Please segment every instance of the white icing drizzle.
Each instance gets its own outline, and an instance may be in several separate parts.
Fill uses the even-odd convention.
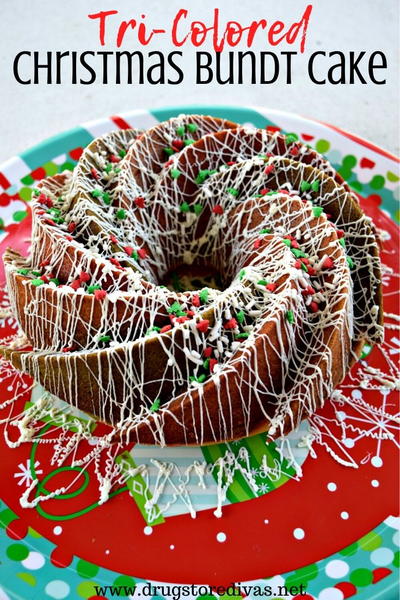
[[[346,185],[320,155],[296,142],[262,130],[241,128],[211,117],[181,116],[140,135],[137,131],[115,132],[93,142],[84,152],[74,173],[55,176],[40,183],[33,205],[32,254],[27,262],[11,251],[6,257],[6,272],[11,301],[21,326],[35,351],[11,354],[11,360],[55,395],[115,426],[118,438],[161,444],[199,444],[240,438],[262,428],[276,437],[319,409],[345,375],[363,340],[374,342],[382,339],[379,258],[373,229]],[[224,289],[177,292],[159,285],[167,273],[183,263],[211,267],[222,276]]]

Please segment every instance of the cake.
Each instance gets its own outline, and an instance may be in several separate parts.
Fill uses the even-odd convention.
[[[364,343],[379,344],[383,334],[379,250],[372,221],[362,211],[355,195],[326,159],[293,137],[245,126],[208,116],[182,115],[143,131],[129,130],[113,132],[93,141],[84,151],[73,173],[65,172],[40,181],[32,199],[33,226],[31,255],[26,259],[9,248],[4,257],[10,302],[30,346],[22,349],[2,348],[1,353],[19,370],[30,375],[51,394],[113,426],[114,440],[166,445],[196,445],[230,441],[265,430],[272,439],[295,428],[301,420],[320,408],[359,357]]]

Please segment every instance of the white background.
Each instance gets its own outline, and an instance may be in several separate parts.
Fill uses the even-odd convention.
[[[315,0],[311,17],[305,54],[297,57],[292,86],[280,81],[272,85],[196,85],[193,81],[193,49],[186,48],[182,63],[186,80],[180,85],[107,85],[38,85],[22,86],[15,82],[12,71],[13,57],[21,50],[101,50],[98,40],[98,26],[86,16],[101,10],[118,9],[120,14],[111,21],[109,41],[104,50],[115,50],[115,36],[118,20],[140,19],[140,14],[146,14],[146,21],[150,27],[168,27],[179,8],[187,8],[192,20],[200,19],[211,24],[214,7],[220,7],[222,22],[232,19],[245,24],[264,18],[271,22],[279,18],[289,24],[299,19],[308,3],[302,0],[200,0],[189,2],[182,0],[0,0],[0,68],[1,72],[0,115],[0,162],[49,136],[88,120],[136,108],[151,108],[168,105],[206,103],[265,106],[282,109],[329,122],[356,133],[398,154],[399,136],[399,0]],[[315,50],[367,51],[384,50],[388,61],[387,84],[383,86],[357,84],[316,86],[309,81],[306,68],[307,56]],[[173,51],[169,40],[160,38],[148,50]],[[121,50],[141,50],[134,35],[129,33]],[[253,51],[271,50],[259,35]],[[277,47],[276,51],[294,48]],[[211,50],[210,44],[200,50]]]

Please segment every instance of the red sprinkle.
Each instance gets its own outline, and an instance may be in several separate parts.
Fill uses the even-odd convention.
[[[299,150],[296,146],[292,146],[289,151],[292,156],[297,156],[299,154]]]
[[[229,161],[225,164],[227,164],[227,166],[232,166],[236,164],[236,161]]]
[[[302,290],[302,292],[301,292],[303,296],[309,295],[313,295],[315,292],[315,290],[310,286],[306,287],[308,288]]]
[[[51,219],[44,219],[44,222],[49,225],[54,226],[57,224]]]
[[[82,282],[86,282],[90,280],[90,274],[84,271],[82,271],[79,276],[79,280]]]
[[[269,194],[270,189],[268,188],[264,188],[260,190],[260,194],[263,196],[267,194],[268,192]]]
[[[118,244],[118,240],[115,235],[111,234],[109,237],[112,243],[117,244]]]
[[[50,282],[49,281],[49,277],[47,275],[43,275],[39,278],[46,283]]]
[[[112,257],[108,259],[113,265],[120,269],[124,269],[118,260]]]
[[[43,193],[41,193],[38,198],[38,201],[42,204],[46,205],[48,208],[52,208],[53,206],[53,201],[49,198]]]
[[[336,232],[338,239],[340,239],[344,237],[345,233],[344,231],[340,230],[337,229]]]
[[[198,307],[200,306],[200,298],[198,294],[194,294],[192,300],[192,302],[193,306]]]
[[[128,246],[124,247],[124,249],[125,253],[129,256],[131,256],[134,250],[133,249],[131,246]]]
[[[232,318],[227,321],[226,321],[224,325],[224,329],[233,329],[237,327],[238,325],[238,324],[235,318]]]
[[[191,310],[187,310],[189,311],[186,311],[186,315],[191,318],[192,317],[195,315],[195,312]]]
[[[137,252],[139,257],[143,259],[147,257],[147,252],[145,248],[141,248],[140,250],[139,248]]]
[[[322,265],[322,267],[326,269],[330,269],[334,266],[334,262],[332,258],[331,257],[327,257],[324,261]]]
[[[209,325],[209,320],[205,319],[203,319],[196,323],[196,329],[203,333],[205,333],[208,331]]]
[[[307,266],[307,271],[310,276],[315,276],[316,274],[316,270],[315,268],[311,266]]]
[[[313,301],[312,301],[309,306],[311,311],[314,313],[318,312],[319,311],[319,307],[317,303]]]
[[[67,229],[70,233],[74,232],[74,231],[76,227],[76,223],[72,222],[71,221],[68,225]]]
[[[79,279],[75,279],[72,283],[69,284],[72,289],[76,290],[81,287],[81,283]]]
[[[175,323],[183,323],[188,320],[190,319],[186,316],[182,316],[180,317],[176,317],[174,320]]]
[[[38,265],[41,267],[45,267],[49,265],[50,264],[50,260],[44,260]]]
[[[184,141],[179,139],[174,139],[171,144],[172,148],[176,150],[177,151],[181,151],[184,146]]]
[[[100,289],[96,289],[94,292],[94,297],[95,295],[96,300],[102,300],[106,297],[107,293],[105,290]]]
[[[120,158],[118,156],[114,155],[110,155],[109,159],[110,161],[110,162],[114,163],[118,163],[120,162]]]
[[[296,260],[294,264],[295,268],[300,269],[301,269],[301,264],[302,264],[300,260]]]
[[[76,348],[75,346],[72,346],[68,347],[64,347],[62,350],[63,353],[71,352],[75,350]]]
[[[292,248],[299,249],[299,247],[300,247],[298,242],[294,239],[293,241],[292,239]]]
[[[260,247],[262,239],[258,239],[254,241],[253,247],[254,249],[258,249]]]
[[[203,356],[206,358],[209,358],[211,355],[213,351],[212,347],[206,347],[203,352]]]
[[[215,358],[211,358],[209,362],[209,368],[211,373],[213,372],[215,367],[218,363],[218,362]]]
[[[94,168],[91,168],[90,172],[92,176],[95,180],[98,180],[99,179],[99,175],[98,171]]]
[[[276,285],[275,283],[270,283],[266,285],[266,289],[269,291],[273,292],[275,291],[277,286]]]
[[[137,197],[134,201],[135,205],[139,208],[144,208],[145,206],[145,199],[142,197]]]
[[[212,210],[213,213],[216,214],[222,215],[224,211],[222,206],[220,205],[215,205]]]
[[[169,323],[168,325],[166,325],[160,329],[160,333],[165,333],[173,328],[172,327]]]
[[[66,239],[69,241],[72,241],[73,239],[74,238],[70,235],[66,235],[65,238]]]
[[[275,165],[271,164],[269,165],[267,165],[264,171],[265,174],[267,175],[271,174],[274,170],[275,169]]]

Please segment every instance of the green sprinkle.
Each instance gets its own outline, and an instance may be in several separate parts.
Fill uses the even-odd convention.
[[[241,333],[235,336],[235,339],[247,339],[249,337],[249,333],[245,332],[243,333]]]
[[[195,180],[195,183],[199,185],[203,183],[209,176],[210,175],[210,171],[208,170],[200,170]]]
[[[136,261],[138,261],[139,257],[138,253],[136,252],[138,251],[133,251],[130,256],[132,258]]]
[[[99,342],[103,342],[106,343],[110,341],[111,340],[111,336],[109,335],[102,335],[104,336],[100,336],[98,340]]]
[[[242,269],[239,274],[239,280],[241,281],[245,275],[245,269]]]
[[[34,279],[32,280],[31,281],[32,285],[37,286],[39,286],[45,283],[44,282],[42,279]]]
[[[156,326],[154,326],[150,328],[146,331],[146,336],[153,332],[157,332],[157,333],[159,332],[161,328]]]
[[[193,132],[197,131],[198,127],[195,123],[190,123],[188,125],[187,123],[186,129],[191,133],[195,133]]]
[[[209,366],[210,359],[208,357],[207,359],[203,361],[203,368],[207,370],[208,370]]]
[[[65,220],[63,217],[53,217],[53,221],[58,224],[63,224]]]
[[[306,257],[306,253],[303,251],[299,249],[293,248],[291,248],[291,250],[293,254],[296,258],[305,257]]]
[[[25,268],[21,268],[23,269],[20,269],[16,272],[22,275],[26,275],[25,276],[29,274],[29,269]]]
[[[264,286],[268,285],[268,282],[265,280],[262,279],[258,281],[257,284],[258,285]]]
[[[306,181],[302,181],[300,185],[300,188],[302,192],[303,192],[307,191],[311,189],[311,185],[310,183]]]
[[[111,203],[111,197],[109,193],[105,192],[104,192],[102,196],[102,198],[103,202],[107,205],[110,205]]]
[[[236,318],[239,324],[242,324],[244,320],[245,316],[243,309],[236,314]]]
[[[123,158],[126,156],[127,152],[123,149],[121,149],[118,154],[119,154],[120,157]]]
[[[154,412],[158,411],[160,407],[160,403],[161,403],[159,398],[157,398],[150,407],[150,412]]]
[[[181,171],[180,173],[179,169],[171,169],[170,172],[172,178],[175,179],[179,178],[180,174],[181,176]]]
[[[178,302],[174,302],[167,310],[168,313],[175,313],[179,311],[181,311],[181,306]]]
[[[108,175],[112,170],[113,168],[113,164],[112,163],[108,163],[104,169],[104,170]]]
[[[318,191],[320,186],[320,182],[317,180],[311,183],[311,187],[312,191]]]
[[[199,297],[201,302],[204,303],[206,303],[208,300],[209,292],[207,288],[204,288],[204,289],[200,291]]]
[[[227,188],[227,190],[226,191],[233,196],[238,196],[239,192],[237,189],[233,188]]]
[[[126,211],[123,209],[118,209],[115,214],[116,218],[122,220],[126,218]]]
[[[173,155],[175,153],[173,149],[168,147],[167,147],[162,150],[169,156]]]
[[[32,275],[36,276],[37,277],[41,276],[42,272],[41,274],[41,271],[33,271],[32,269]]]
[[[339,244],[344,248],[345,248],[345,240],[344,238],[340,238],[339,240]]]
[[[292,243],[290,239],[282,239],[282,242],[289,247],[291,247]]]
[[[348,256],[346,257],[347,263],[350,269],[353,269],[355,266],[355,264],[351,257]]]
[[[201,213],[203,209],[202,205],[199,204],[195,204],[193,207],[193,209],[196,215],[199,216]]]
[[[183,202],[180,206],[180,211],[185,213],[189,212],[190,208],[188,203],[187,202]]]
[[[35,189],[34,188],[33,193],[35,196],[39,196],[41,192],[39,191],[41,190]]]
[[[51,213],[57,216],[60,215],[61,211],[59,208],[55,207],[51,207],[48,211],[47,209],[47,213]]]
[[[190,138],[185,140],[184,141],[185,146],[187,146],[192,144],[196,141]]]
[[[272,230],[268,228],[263,228],[260,232],[260,234],[267,234],[271,233]]]
[[[314,206],[312,210],[313,210],[313,213],[314,217],[320,217],[324,210],[323,208],[318,206]]]
[[[61,284],[60,283],[59,279],[55,278],[51,278],[49,281],[53,283],[57,286]]]
[[[289,323],[292,324],[294,323],[294,314],[292,310],[288,310],[286,313],[286,318]]]
[[[95,189],[91,191],[91,196],[96,198],[97,197],[101,197],[103,193],[102,191],[98,189]]]
[[[297,141],[297,136],[293,134],[288,134],[286,137],[286,142],[289,144],[293,143]]]
[[[201,374],[197,379],[197,380],[199,383],[203,383],[206,379],[206,375],[205,374]]]
[[[306,272],[308,272],[307,266],[303,263],[301,263],[301,269]]]
[[[95,290],[97,290],[101,289],[101,286],[98,284],[89,285],[87,289],[88,293],[93,294]]]
[[[176,128],[176,134],[179,136],[183,136],[185,132],[185,130],[184,126],[180,126]]]

